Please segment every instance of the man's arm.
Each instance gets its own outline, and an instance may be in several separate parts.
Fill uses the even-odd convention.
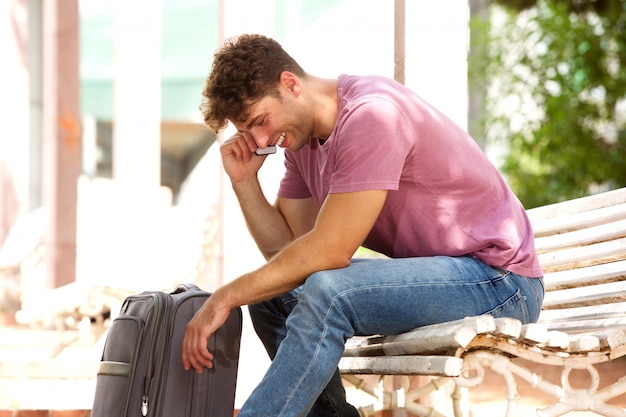
[[[234,191],[237,197],[249,230],[257,245],[266,259],[270,258],[293,240],[312,229],[319,208],[313,199],[290,200],[278,199],[275,206],[271,205],[264,195],[258,180],[257,173],[267,157],[254,155],[256,145],[249,135],[237,133],[223,143],[220,147],[224,168],[230,179]]]
[[[318,271],[344,267],[349,265],[351,257],[367,236],[382,209],[387,193],[384,189],[349,193],[331,194],[323,205],[312,229],[286,246],[259,269],[244,275],[217,290],[189,322],[183,343],[183,363],[186,369],[194,368],[200,373],[205,366],[211,368],[212,354],[207,348],[208,337],[223,324],[232,308],[266,300],[290,290],[302,284],[308,276]],[[279,205],[291,202],[279,202]]]
[[[270,205],[263,193],[256,178],[243,184],[233,184],[233,188],[237,197],[250,233],[264,257],[268,260],[295,239],[310,231],[313,227],[319,208],[312,198],[300,199],[277,199],[274,206]]]

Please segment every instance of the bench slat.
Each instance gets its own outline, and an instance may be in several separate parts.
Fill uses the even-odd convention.
[[[626,302],[626,282],[615,282],[611,283],[597,285],[578,288],[574,288],[547,292],[544,299],[543,308],[549,310],[596,305],[613,303],[618,302]]]
[[[546,344],[547,347],[561,350],[568,349],[571,341],[568,333],[561,331],[554,330],[548,332],[548,340]]]
[[[352,337],[346,344],[344,356],[357,357],[388,355],[400,355],[434,353],[439,353],[466,347],[477,334],[496,332],[496,323],[493,317],[489,315],[470,317],[445,323],[425,326],[397,335],[362,337]]]
[[[379,357],[345,357],[340,360],[339,367],[344,374],[374,374],[397,375],[426,375],[456,377],[460,375],[463,362],[461,358],[449,356],[381,356]]]
[[[450,327],[449,329],[443,332],[439,329],[432,329],[424,331],[420,330],[402,334],[389,336],[385,338],[383,349],[386,355],[402,355],[418,353],[427,353],[446,352],[453,348],[465,348],[473,339],[477,334],[474,330],[467,326]]]
[[[564,248],[588,245],[622,237],[626,237],[626,220],[621,220],[571,232],[560,234],[541,237],[535,239],[535,246],[537,251],[541,253]]]
[[[549,341],[549,336],[548,331],[546,327],[540,324],[536,323],[530,323],[522,326],[522,331],[520,337],[521,340],[535,344],[545,344]]]
[[[566,332],[571,334],[582,333],[587,333],[595,331],[598,329],[619,330],[626,327],[626,320],[622,317],[608,314],[604,314],[596,318],[587,320],[573,321],[563,321],[547,322],[546,325],[553,329]]]
[[[542,254],[539,254],[539,260],[545,272],[577,268],[585,266],[604,263],[626,259],[626,238],[620,238],[618,239],[580,247],[566,249]]]
[[[609,263],[582,267],[571,270],[558,271],[544,274],[544,285],[547,292],[566,288],[581,287],[620,280],[626,280],[626,260]]]
[[[569,351],[585,352],[598,351],[601,349],[601,343],[600,338],[596,335],[582,334],[584,335],[575,335],[571,338],[570,342]]]
[[[522,329],[522,322],[516,319],[505,317],[495,319],[496,325],[496,329],[494,334],[505,337],[510,338],[517,339],[520,337]]]
[[[610,206],[626,202],[626,187],[597,194],[551,204],[540,207],[530,209],[526,211],[532,223],[540,219],[553,219],[565,215],[588,211]]]
[[[579,333],[588,332],[599,329],[612,328],[626,328],[626,302],[615,303],[598,306],[588,306],[557,310],[542,310],[539,319],[539,323],[546,325],[549,329],[565,331],[572,333]]]
[[[579,230],[615,221],[626,219],[626,202],[620,204],[589,211],[573,214],[556,218],[531,220],[535,237],[538,237],[557,234]]]
[[[459,348],[465,348],[477,334],[474,330],[467,326],[460,325],[440,327],[436,329],[417,329],[409,332],[396,335],[375,337],[367,339],[367,343],[357,346],[347,345],[343,356],[361,357],[368,356],[391,355],[402,355],[446,352],[452,350]]]

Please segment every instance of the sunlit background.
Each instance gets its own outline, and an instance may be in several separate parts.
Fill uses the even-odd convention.
[[[198,109],[202,89],[214,52],[223,39],[242,33],[261,33],[276,38],[307,72],[322,77],[337,77],[341,73],[397,76],[397,43],[402,41],[403,82],[444,111],[462,127],[468,124],[467,62],[469,9],[463,0],[418,1],[370,0],[147,0],[5,0],[0,3],[0,49],[2,56],[0,107],[0,240],[1,311],[4,324],[0,338],[0,409],[90,409],[93,398],[94,378],[110,314],[114,317],[124,296],[144,290],[168,290],[181,282],[194,282],[209,291],[264,262],[248,234],[233,193],[221,170],[217,147],[220,140],[202,124]],[[268,360],[245,315],[236,404],[238,409],[268,367]],[[268,157],[260,178],[268,199],[273,200],[283,168],[281,154]],[[403,5],[401,19],[405,27],[399,40],[397,5]],[[44,384],[54,381],[55,390]]]

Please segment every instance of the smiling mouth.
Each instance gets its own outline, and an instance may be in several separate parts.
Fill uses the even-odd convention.
[[[278,140],[275,145],[278,146],[280,146],[283,142],[285,139],[286,132],[284,131],[283,131],[280,136]]]

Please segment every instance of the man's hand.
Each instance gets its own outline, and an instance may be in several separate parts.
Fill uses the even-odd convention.
[[[207,346],[209,338],[227,319],[230,313],[229,308],[219,306],[214,294],[211,295],[186,326],[186,330],[182,345],[182,359],[183,365],[186,370],[195,369],[198,373],[202,373],[205,368],[212,368],[213,353],[209,351]]]
[[[237,133],[227,140],[220,146],[220,150],[225,171],[229,176],[233,184],[249,179],[255,178],[257,173],[267,156],[259,156],[255,154],[257,146],[252,138],[244,133]]]

